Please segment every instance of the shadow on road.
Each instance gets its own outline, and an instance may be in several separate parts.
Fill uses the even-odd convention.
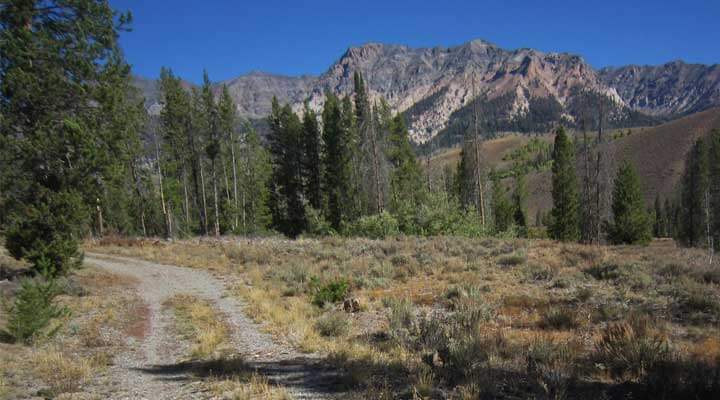
[[[234,378],[244,380],[249,379],[254,373],[263,376],[271,383],[288,388],[294,388],[304,392],[311,392],[330,395],[345,393],[351,388],[347,379],[336,369],[322,364],[319,360],[306,358],[299,358],[277,361],[247,361],[240,358],[223,358],[206,361],[190,361],[164,365],[155,365],[144,368],[135,369],[151,375],[160,376],[163,380],[174,381],[190,380],[196,378]]]

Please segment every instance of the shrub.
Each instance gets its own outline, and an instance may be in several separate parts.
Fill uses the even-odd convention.
[[[598,280],[614,280],[620,277],[620,267],[616,264],[596,264],[584,270],[585,273],[589,275]]]
[[[572,309],[565,307],[559,308],[551,308],[550,310],[543,314],[542,318],[539,323],[539,326],[544,329],[567,330],[577,328],[579,324],[576,313]]]
[[[53,280],[29,279],[21,281],[21,286],[13,302],[5,305],[8,314],[7,331],[16,341],[30,342],[46,328],[52,319],[59,317],[65,313],[67,309],[56,306],[53,300],[59,292],[58,288]],[[46,332],[51,335],[54,332]]]
[[[400,232],[398,222],[395,217],[387,212],[385,212],[375,215],[365,216],[352,223],[344,226],[343,233],[347,236],[354,236],[365,237],[373,239],[382,239],[389,236],[398,235]]]
[[[543,266],[535,264],[531,264],[533,265],[528,265],[525,271],[527,275],[529,280],[534,281],[551,281],[557,275],[557,271],[551,267],[547,266]]]
[[[413,330],[416,318],[414,305],[408,301],[402,300],[404,301],[391,300],[388,305],[390,309],[389,318],[389,332],[390,336],[401,343],[408,343],[411,339],[413,334],[412,330]]]
[[[312,303],[318,307],[322,307],[326,304],[336,303],[344,300],[349,292],[349,284],[347,280],[341,279],[321,286],[318,279],[315,277],[311,279],[311,289],[314,293]]]
[[[329,236],[335,233],[331,225],[324,217],[321,212],[312,207],[308,205],[305,209],[306,218],[307,222],[306,229],[306,233],[312,236]]]
[[[321,336],[330,337],[336,337],[345,335],[349,330],[350,326],[350,322],[346,315],[342,312],[331,312],[322,316],[316,321],[315,326],[316,330],[320,333]]]
[[[638,380],[644,377],[648,370],[654,367],[659,363],[668,360],[672,352],[667,338],[662,334],[652,329],[652,321],[646,318],[635,317],[623,322],[610,324],[603,331],[599,340],[595,344],[594,359],[609,371],[612,378],[626,380]]]
[[[542,398],[553,399],[562,399],[566,398],[568,388],[570,384],[574,379],[576,375],[575,361],[576,353],[571,345],[567,343],[557,343],[551,340],[537,339],[529,346],[526,355],[526,369],[529,377],[535,381],[543,395]]]
[[[499,265],[506,267],[516,266],[521,265],[525,263],[527,259],[527,255],[523,252],[516,253],[500,257],[497,261]]]
[[[690,313],[695,312],[706,313],[711,314],[720,313],[720,304],[714,296],[713,292],[706,287],[705,285],[689,279],[681,279],[677,284],[675,290],[675,296],[682,311]]]

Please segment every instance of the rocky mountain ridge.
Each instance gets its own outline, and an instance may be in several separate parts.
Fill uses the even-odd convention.
[[[457,134],[467,123],[467,107],[478,102],[484,112],[493,112],[494,118],[508,123],[483,125],[484,131],[508,129],[531,130],[541,129],[553,121],[571,123],[577,118],[577,104],[581,95],[589,93],[611,100],[626,125],[641,124],[631,113],[664,119],[703,110],[720,104],[720,66],[693,65],[675,62],[653,67],[632,66],[595,70],[579,56],[565,53],[547,53],[531,49],[506,50],[484,40],[474,40],[455,47],[412,48],[407,46],[372,43],[350,48],[324,73],[318,76],[291,77],[255,72],[216,84],[227,85],[237,104],[240,115],[250,119],[261,119],[269,113],[273,95],[282,103],[289,103],[298,111],[306,100],[317,110],[324,104],[326,90],[342,96],[352,92],[354,71],[360,71],[364,76],[372,98],[384,97],[395,111],[406,112],[412,139],[417,143],[424,143],[441,134]],[[146,82],[142,88],[150,94],[146,97],[157,99],[148,89]]]

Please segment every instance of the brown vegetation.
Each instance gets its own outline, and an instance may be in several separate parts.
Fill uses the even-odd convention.
[[[93,245],[91,249],[197,268],[205,268],[234,277],[239,282],[234,292],[247,303],[246,313],[265,323],[269,332],[307,351],[321,351],[329,362],[347,373],[347,383],[363,390],[366,396],[416,395],[425,398],[441,393],[454,398],[474,398],[478,396],[538,396],[552,398],[610,396],[708,396],[720,389],[716,377],[720,352],[718,337],[720,290],[715,279],[719,266],[708,266],[703,251],[676,248],[671,241],[658,241],[647,247],[593,247],[547,241],[444,238],[398,238],[381,241],[336,238],[289,240],[271,238],[212,241],[199,240],[170,243],[139,243],[135,246]],[[359,312],[344,313],[341,302],[320,307],[312,304],[319,287],[346,280],[351,287],[347,296],[363,304]],[[637,315],[653,315],[649,321]],[[694,373],[677,372],[686,367]]]

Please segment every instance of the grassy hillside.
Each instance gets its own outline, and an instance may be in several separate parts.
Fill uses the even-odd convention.
[[[642,179],[643,189],[649,205],[659,193],[662,198],[674,195],[683,172],[685,156],[696,139],[708,135],[712,129],[720,129],[720,108],[714,108],[655,127],[633,128],[629,136],[626,129],[611,132],[613,158],[616,164],[627,159],[636,167]],[[483,144],[483,152],[488,165],[498,170],[508,169],[511,162],[502,159],[529,142],[530,137],[519,135],[510,135],[488,141]],[[550,185],[551,176],[549,171],[530,172],[527,181],[529,197],[528,208],[529,216],[533,218],[538,209],[545,210],[551,208]],[[460,148],[453,148],[436,155],[431,161],[431,168],[440,169],[447,165],[455,166],[459,160]],[[538,137],[545,141],[552,142],[552,134],[547,134]]]

